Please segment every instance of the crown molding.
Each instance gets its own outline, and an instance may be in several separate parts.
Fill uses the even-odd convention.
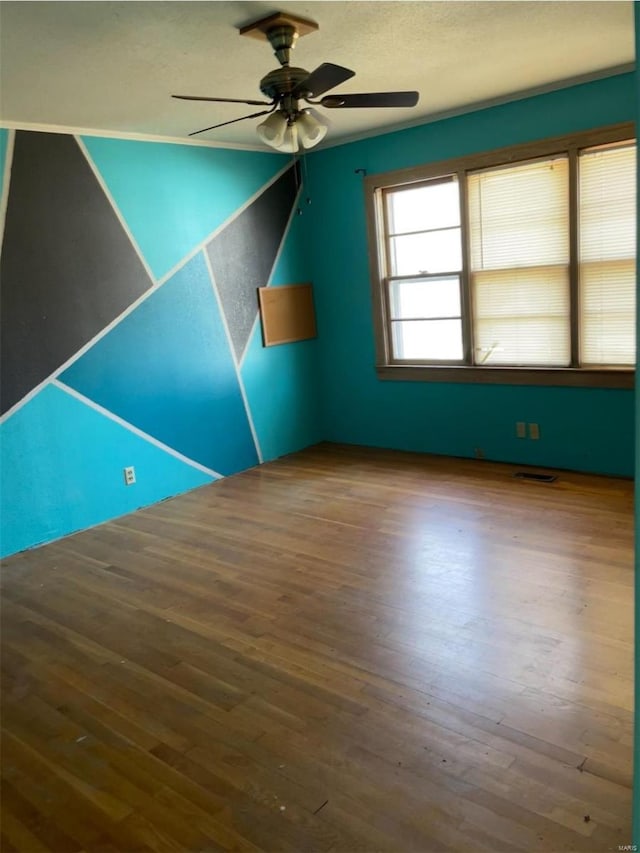
[[[473,102],[418,118],[389,127],[373,129],[332,140],[326,138],[314,151],[319,151],[359,141],[425,125],[521,100],[550,93],[575,86],[629,73],[635,71],[635,63],[631,62],[537,86],[481,101]]]
[[[387,127],[373,129],[333,139],[326,137],[318,147],[305,153],[312,155],[323,150],[397,132],[402,131],[521,100],[635,71],[635,63],[630,62],[537,86],[485,100],[473,102]],[[21,130],[89,136],[155,143],[163,143],[220,149],[267,153],[282,156],[279,152],[261,144],[223,143],[210,140],[186,138],[70,126],[4,120],[0,119],[0,127],[12,130]]]
[[[219,149],[278,154],[275,150],[259,144],[222,143],[209,140],[185,138],[120,131],[101,130],[101,129],[15,121],[0,120],[0,128],[11,130],[21,130],[37,132],[56,133],[83,136],[108,138],[124,140],[181,145]]]

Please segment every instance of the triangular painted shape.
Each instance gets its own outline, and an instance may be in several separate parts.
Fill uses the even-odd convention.
[[[161,143],[91,137],[86,136],[82,140],[156,278],[163,277],[266,184],[284,166],[285,158],[274,154]]]
[[[319,442],[322,437],[318,390],[319,383],[318,340],[310,340],[270,347],[263,347],[261,326],[258,321],[252,332],[241,367],[241,373],[248,402],[253,415],[253,423],[265,462]],[[293,216],[271,277],[272,286],[309,282],[308,256],[304,251],[304,227],[303,216]]]
[[[318,393],[318,349],[316,340],[309,340],[269,347],[262,346],[261,328],[257,325],[250,339],[241,371],[247,399],[253,415],[253,423],[265,462],[296,451],[322,440],[321,422]]]
[[[295,168],[291,167],[207,245],[207,251],[237,358],[241,358],[254,325],[258,308],[257,288],[267,285],[291,215],[297,192]]]
[[[55,386],[48,385],[19,409],[0,426],[0,458],[2,465],[4,506],[0,521],[0,553],[5,556],[94,525],[213,481],[212,477],[176,458]],[[124,484],[123,469],[134,465],[137,483],[129,487]]]
[[[61,381],[175,450],[214,471],[229,474],[257,465],[258,458],[231,353],[204,257],[201,252],[146,299],[60,376]]]
[[[1,353],[1,380],[2,412],[6,412],[47,378],[118,316],[152,285],[149,276],[75,139],[65,134],[16,131],[0,266],[2,326]]]
[[[309,234],[308,235],[307,209],[304,203],[300,205],[301,215],[293,215],[283,245],[270,278],[269,285],[286,285],[307,283],[312,282],[312,273],[309,261],[310,257],[308,242]]]

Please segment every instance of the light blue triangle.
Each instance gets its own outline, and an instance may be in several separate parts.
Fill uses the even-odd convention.
[[[49,385],[0,426],[0,450],[3,510],[0,522],[0,554],[5,556],[97,524],[213,481],[212,477],[178,459],[105,416],[58,387]],[[134,465],[137,481],[132,487],[124,484],[123,468]]]
[[[265,185],[287,162],[286,158],[275,154],[162,143],[154,143],[84,136],[83,141],[151,269],[157,278],[161,278]]]
[[[270,281],[270,285],[283,285],[307,283],[312,281],[311,271],[309,263],[310,252],[307,244],[308,232],[308,224],[305,218],[308,214],[303,206],[298,208],[302,214],[298,214],[294,211],[282,250],[272,273]]]

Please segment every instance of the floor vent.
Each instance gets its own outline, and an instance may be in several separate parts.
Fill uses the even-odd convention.
[[[531,472],[516,472],[513,476],[518,479],[547,483],[551,483],[557,480],[557,475],[535,473]]]

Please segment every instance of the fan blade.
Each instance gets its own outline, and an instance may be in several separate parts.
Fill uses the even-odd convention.
[[[179,95],[171,95],[172,98],[177,99],[196,101],[216,102],[233,103],[238,103],[250,105],[271,105],[273,102],[262,101],[258,100],[244,100],[225,98],[193,96]]]
[[[261,111],[255,113],[244,116],[228,121],[217,124],[188,134],[189,136],[193,136],[201,133],[243,120],[248,119],[254,118],[260,116],[273,112],[273,109],[269,110]]]
[[[320,102],[323,107],[330,108],[355,108],[378,107],[413,107],[418,103],[419,93],[414,91],[406,92],[364,93],[325,96]]]
[[[316,97],[322,94],[354,76],[355,72],[341,66],[330,63],[323,63],[298,84],[291,93],[294,98],[305,97],[310,95]]]

